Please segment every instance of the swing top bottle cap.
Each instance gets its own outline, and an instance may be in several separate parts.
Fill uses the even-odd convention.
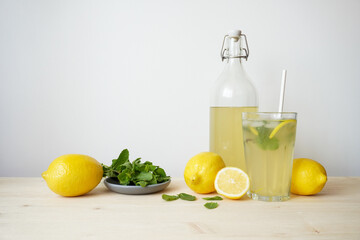
[[[242,34],[241,30],[232,30],[228,31],[227,35],[231,38],[240,38],[241,34]]]
[[[247,61],[249,54],[249,50],[246,35],[241,32],[241,30],[230,30],[225,36],[223,40],[223,42],[220,54],[222,61],[225,59],[232,58],[243,58]],[[245,46],[245,47],[238,46],[239,48],[240,53],[235,56],[229,56],[229,51],[228,46],[223,47],[225,46],[227,41],[227,45],[229,45],[229,42],[232,43],[240,45],[242,44],[239,38],[243,38]]]

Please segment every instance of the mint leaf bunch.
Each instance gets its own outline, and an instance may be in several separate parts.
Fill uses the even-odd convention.
[[[103,168],[103,177],[117,178],[121,185],[134,185],[144,187],[148,185],[156,184],[164,182],[170,180],[170,176],[167,176],[164,170],[158,166],[153,165],[152,162],[147,161],[141,164],[141,158],[138,158],[132,162],[130,162],[129,157],[129,153],[128,149],[124,149],[120,154],[118,158],[112,160],[111,166],[107,166],[103,164],[101,164]]]

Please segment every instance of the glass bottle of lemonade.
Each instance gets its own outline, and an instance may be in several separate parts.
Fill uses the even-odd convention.
[[[258,99],[256,90],[244,69],[242,63],[244,59],[247,60],[249,53],[246,36],[239,30],[231,30],[224,38],[223,45],[221,51],[221,55],[223,62],[225,59],[225,66],[223,71],[215,83],[211,95],[210,120],[210,151],[219,154],[223,159],[226,165],[240,168],[246,171],[243,142],[242,123],[242,112],[256,112],[258,108]]]

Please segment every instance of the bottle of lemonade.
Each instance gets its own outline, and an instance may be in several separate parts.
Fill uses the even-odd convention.
[[[210,151],[219,154],[223,159],[226,165],[240,168],[246,171],[243,142],[242,123],[242,112],[256,112],[258,107],[258,99],[256,91],[245,71],[242,64],[243,59],[247,60],[249,53],[246,36],[239,30],[231,30],[224,38],[221,54],[222,60],[226,61],[224,70],[216,81],[211,94],[210,121]]]

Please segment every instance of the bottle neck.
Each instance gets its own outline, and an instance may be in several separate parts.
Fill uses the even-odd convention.
[[[229,42],[229,57],[231,57],[240,56],[241,54],[241,43],[240,38],[231,38]]]
[[[241,68],[243,67],[242,62],[243,61],[239,58],[230,58],[226,60],[226,66],[235,66],[233,65],[240,66]]]
[[[241,55],[241,42],[240,38],[231,38],[229,42],[228,54],[229,58],[227,58],[226,62],[227,62],[226,66],[239,65],[242,67],[242,58],[238,57]]]

